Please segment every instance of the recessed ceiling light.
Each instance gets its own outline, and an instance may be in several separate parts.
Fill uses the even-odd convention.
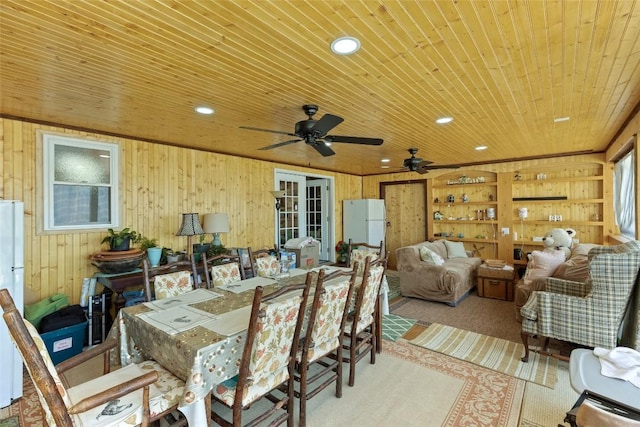
[[[201,114],[209,115],[214,114],[215,110],[213,108],[204,106],[199,106],[195,108],[195,111]]]
[[[476,149],[474,150],[480,151],[485,150],[489,147],[485,146],[478,146],[474,148]]]
[[[556,123],[567,121],[571,120],[570,119],[570,117],[567,116],[563,117],[555,118],[554,121]]]
[[[451,122],[454,120],[453,117],[448,117],[448,116],[446,117],[441,117],[435,120],[437,121],[434,121],[438,124],[446,124]]]
[[[360,46],[360,42],[357,38],[353,37],[341,37],[334,40],[331,44],[331,50],[335,53],[339,55],[347,55],[352,54],[359,50]]]
[[[390,162],[390,159],[386,158],[385,158],[381,159],[382,164],[383,163],[387,163]]]
[[[390,168],[390,166],[386,165],[381,165],[381,168]]]

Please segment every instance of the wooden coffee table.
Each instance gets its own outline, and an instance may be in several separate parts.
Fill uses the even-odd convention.
[[[481,297],[493,298],[508,301],[514,301],[514,295],[515,277],[516,273],[513,265],[507,265],[503,268],[494,268],[483,264],[477,269],[478,295]]]

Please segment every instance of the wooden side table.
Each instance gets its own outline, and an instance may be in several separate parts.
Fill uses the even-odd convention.
[[[512,265],[507,265],[503,268],[492,268],[483,263],[478,269],[477,273],[478,285],[478,295],[481,297],[493,298],[508,301],[514,301],[514,296],[515,277],[516,273]]]

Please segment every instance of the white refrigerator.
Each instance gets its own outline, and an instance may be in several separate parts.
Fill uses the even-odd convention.
[[[24,293],[23,285],[24,279],[24,243],[23,236],[24,230],[23,203],[18,201],[6,201],[0,200],[0,288],[7,288],[20,312],[23,313]],[[22,360],[9,335],[8,330],[4,321],[0,321],[0,363],[2,367],[0,371],[0,407],[9,406],[13,400],[22,396],[22,379],[23,375]]]
[[[344,242],[351,238],[353,242],[361,242],[378,246],[380,242],[385,240],[386,224],[385,205],[383,199],[359,199],[355,200],[343,200],[343,230]]]

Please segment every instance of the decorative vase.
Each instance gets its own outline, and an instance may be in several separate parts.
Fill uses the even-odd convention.
[[[346,263],[347,259],[347,255],[345,254],[339,254],[338,259],[338,263]]]
[[[147,249],[147,254],[151,267],[155,267],[159,266],[160,261],[162,254],[162,248],[153,247]]]

